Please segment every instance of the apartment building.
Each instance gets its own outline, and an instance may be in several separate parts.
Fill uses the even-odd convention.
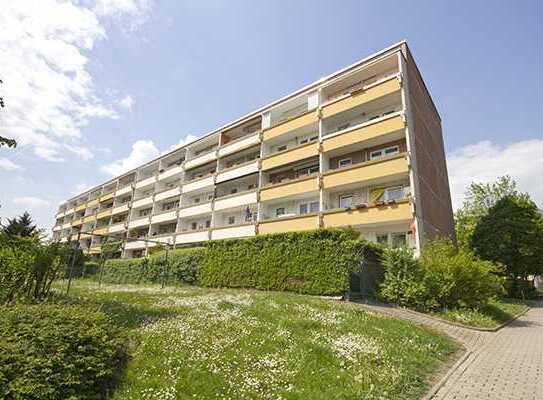
[[[418,251],[427,237],[454,235],[452,210],[440,118],[405,40],[309,85],[138,168],[68,200],[59,207],[52,237],[61,242],[78,241],[81,248],[91,254],[99,254],[101,243],[107,235],[122,240],[122,257],[141,257],[153,247],[165,243],[178,247],[199,245],[210,240],[248,237],[265,234],[324,228],[353,227],[367,239],[392,246],[408,246]]]

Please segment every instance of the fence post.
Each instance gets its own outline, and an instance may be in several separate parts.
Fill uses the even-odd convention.
[[[68,283],[66,291],[66,295],[68,295],[70,290],[73,272],[73,268],[75,263],[76,258],[76,254],[79,247],[80,233],[79,231],[77,238],[77,241],[74,250],[72,254],[68,278]]]

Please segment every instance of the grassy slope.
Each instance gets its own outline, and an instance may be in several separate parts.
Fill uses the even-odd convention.
[[[489,304],[477,310],[469,309],[464,309],[442,310],[437,315],[443,318],[466,325],[481,328],[494,328],[505,322],[526,309],[526,304],[518,300],[510,299],[502,299],[489,302]]]
[[[355,305],[284,293],[243,290],[227,290],[186,287],[161,289],[157,286],[104,285],[99,290],[95,283],[80,281],[73,286],[73,295],[101,304],[123,326],[134,334],[134,349],[122,384],[113,399],[327,399],[417,399],[426,389],[425,381],[446,357],[457,349],[456,345],[447,339],[405,322],[371,314]]]

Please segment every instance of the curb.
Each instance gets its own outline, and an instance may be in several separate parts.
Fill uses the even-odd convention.
[[[473,356],[473,351],[469,350],[466,350],[462,357],[455,362],[455,363],[439,381],[420,399],[423,400],[431,400],[435,395],[447,382],[453,373],[457,371],[468,359],[472,354]]]

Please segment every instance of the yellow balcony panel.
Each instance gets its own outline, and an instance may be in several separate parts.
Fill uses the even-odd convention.
[[[268,170],[276,167],[285,165],[314,156],[318,156],[318,142],[310,143],[277,153],[269,155],[262,159],[262,170]]]
[[[83,220],[82,218],[78,218],[80,219],[73,220],[71,224],[73,226],[77,226],[83,224]]]
[[[375,160],[362,163],[346,168],[341,168],[326,172],[323,176],[323,185],[324,189],[328,189],[340,186],[370,181],[382,178],[387,178],[407,176],[409,170],[406,153],[380,160]]]
[[[401,130],[405,128],[405,124],[401,116],[397,115],[397,116],[379,121],[375,123],[363,126],[359,128],[335,135],[328,138],[325,137],[323,143],[323,151],[326,152],[338,149],[353,144],[362,142],[382,136]]]
[[[365,225],[375,225],[398,222],[406,222],[412,220],[413,216],[412,210],[409,201],[405,200],[397,203],[378,206],[374,206],[366,208],[347,209],[349,210],[342,209],[326,211],[323,215],[323,222],[325,228],[343,227]]]
[[[84,203],[80,205],[76,207],[75,208],[76,213],[77,211],[81,211],[86,209],[86,203]]]
[[[325,118],[361,105],[400,90],[400,84],[397,78],[395,77],[369,88],[360,90],[352,93],[348,97],[343,97],[326,105],[322,109],[322,117]]]
[[[87,206],[87,207],[91,207],[95,205],[99,204],[99,199],[98,198],[88,201]]]
[[[114,193],[113,191],[103,195],[99,198],[99,202],[103,202],[112,199],[114,197]]]
[[[92,238],[92,235],[90,234],[85,234],[83,233],[79,235],[79,239],[88,239]]]
[[[90,216],[83,217],[83,222],[85,223],[90,222],[96,220],[96,215],[88,215]]]
[[[308,215],[284,218],[278,218],[260,222],[258,226],[258,230],[259,234],[268,234],[284,232],[300,231],[313,229],[317,229],[319,225],[318,215],[314,214]]]
[[[277,184],[262,189],[260,195],[260,200],[265,201],[272,200],[319,190],[318,189],[318,180],[317,176],[310,176],[310,177]]]
[[[98,228],[93,230],[93,234],[100,235],[106,235],[108,232],[108,227],[106,226],[107,227]]]
[[[88,252],[90,253],[88,254],[100,254],[101,252],[101,246],[92,246],[94,247],[90,247]]]
[[[111,208],[97,213],[96,218],[99,219],[107,217],[111,215],[112,210]]]
[[[317,122],[318,118],[315,110],[313,110],[280,123],[270,128],[263,132],[263,137],[264,141],[271,140],[291,131]]]

